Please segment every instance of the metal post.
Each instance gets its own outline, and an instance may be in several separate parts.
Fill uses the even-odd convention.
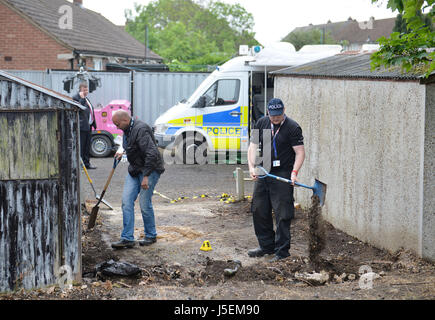
[[[149,43],[148,42],[148,25],[146,25],[145,28],[145,62],[146,64],[148,59],[147,56],[147,51]]]
[[[238,167],[236,169],[236,186],[237,200],[239,201],[244,200],[244,173],[242,169]]]
[[[267,102],[268,104],[267,97],[267,66],[264,66],[265,81],[264,86],[264,114],[266,117],[267,113]]]
[[[135,88],[134,77],[134,71],[130,71],[130,103],[131,103],[130,107],[130,111],[132,118],[134,114],[134,92]]]

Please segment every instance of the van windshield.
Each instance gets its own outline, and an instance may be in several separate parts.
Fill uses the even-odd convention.
[[[206,99],[206,107],[229,105],[235,104],[239,101],[240,87],[240,79],[223,79],[217,81],[206,91],[204,95]]]

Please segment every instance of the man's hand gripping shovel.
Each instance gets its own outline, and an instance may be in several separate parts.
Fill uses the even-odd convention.
[[[326,192],[327,185],[319,180],[315,179],[315,182],[313,186],[308,186],[304,184],[300,183],[296,181],[293,183],[298,186],[299,186],[313,190],[313,194],[314,196],[318,196],[320,202],[320,206],[323,206],[324,202],[325,202]],[[292,184],[293,182],[290,180],[268,173],[263,167],[259,166],[257,167],[261,173],[257,176],[259,178],[263,178],[270,177],[278,180],[284,182]]]

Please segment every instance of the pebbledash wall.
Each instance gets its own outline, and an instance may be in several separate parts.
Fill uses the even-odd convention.
[[[327,184],[326,202],[322,210],[323,216],[336,227],[361,240],[392,251],[403,248],[412,250],[421,257],[435,261],[435,178],[434,174],[435,142],[435,92],[434,75],[424,80],[420,77],[384,72],[370,72],[369,57],[362,55],[354,57],[339,57],[277,72],[275,82],[275,96],[282,99],[286,107],[286,113],[301,125],[305,139],[306,159],[300,174],[300,181],[310,184],[317,178]],[[298,202],[307,208],[311,203],[311,193],[298,188],[294,194]]]

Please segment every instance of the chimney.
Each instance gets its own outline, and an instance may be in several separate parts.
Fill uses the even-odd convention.
[[[73,3],[78,6],[81,7],[83,7],[83,0],[73,0]]]

